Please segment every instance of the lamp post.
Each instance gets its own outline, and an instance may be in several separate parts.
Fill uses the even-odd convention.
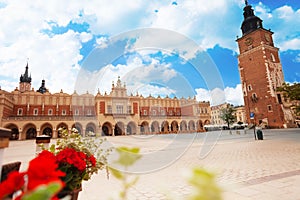
[[[255,123],[255,116],[254,112],[250,112],[250,120],[253,120],[254,128],[254,135],[255,141],[257,138],[256,137],[255,128],[256,124]]]

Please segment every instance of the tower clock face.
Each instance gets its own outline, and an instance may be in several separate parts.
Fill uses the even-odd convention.
[[[245,39],[245,43],[247,46],[252,44],[253,42],[253,38],[249,37]]]

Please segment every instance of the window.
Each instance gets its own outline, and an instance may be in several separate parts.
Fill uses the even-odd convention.
[[[123,114],[123,105],[116,105],[116,108],[117,114]]]
[[[51,109],[48,110],[48,115],[52,115],[53,114],[53,110]]]
[[[268,112],[272,112],[272,107],[273,106],[269,105],[266,107],[268,108]]]
[[[62,110],[62,115],[66,115],[66,110]]]
[[[107,113],[111,114],[112,112],[112,107],[113,106],[109,105],[107,107]]]
[[[33,111],[33,115],[38,115],[38,109],[36,107]]]
[[[88,109],[87,111],[87,115],[90,115],[88,116],[92,115],[91,109]]]
[[[127,113],[130,114],[131,114],[131,106],[127,106]]]
[[[75,109],[75,115],[79,115],[79,110],[77,109]]]
[[[156,110],[152,110],[152,115],[156,115]]]
[[[252,90],[252,86],[250,85],[248,85],[248,91],[251,91]]]
[[[252,102],[257,102],[258,100],[256,93],[253,93],[251,97]]]
[[[147,115],[147,110],[144,110],[144,115]]]
[[[22,108],[18,108],[18,110],[17,115],[20,116],[23,114],[23,109]]]
[[[271,52],[271,61],[274,62],[276,61],[275,57]]]

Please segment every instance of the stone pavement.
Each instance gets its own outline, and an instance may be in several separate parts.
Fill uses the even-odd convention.
[[[137,200],[148,199],[184,199],[187,195],[191,193],[192,189],[187,183],[185,178],[193,167],[202,167],[217,174],[217,181],[223,190],[223,199],[227,200],[246,200],[255,199],[262,200],[266,199],[279,200],[300,200],[300,129],[285,129],[283,130],[263,130],[264,136],[264,140],[254,140],[253,130],[244,131],[240,131],[238,135],[236,131],[228,132],[223,132],[214,145],[214,141],[217,137],[216,133],[212,132],[193,134],[164,135],[146,136],[128,136],[108,137],[108,143],[113,146],[117,146],[140,147],[143,158],[130,170],[129,178],[139,177],[137,184],[130,190],[128,196],[130,200],[139,199]],[[79,200],[118,199],[118,192],[121,191],[121,183],[111,176],[107,180],[105,171],[102,171],[98,174],[93,176],[91,181],[84,182],[83,189],[80,193]],[[19,160],[23,163],[21,169],[26,169],[26,164],[35,155],[35,145],[34,141],[12,141],[8,149],[5,150],[4,161],[7,162]],[[200,152],[206,147],[207,156],[201,157]],[[210,140],[205,138],[206,134],[210,134]]]

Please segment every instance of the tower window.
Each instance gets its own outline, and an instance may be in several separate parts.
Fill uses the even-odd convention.
[[[144,115],[147,115],[147,110],[144,110]]]
[[[62,115],[66,115],[66,110],[62,110]]]
[[[274,62],[276,61],[274,54],[271,53],[271,61]]]
[[[77,108],[75,111],[75,115],[79,115],[79,110]]]
[[[252,102],[256,103],[258,99],[256,93],[253,93],[251,97]]]
[[[20,116],[23,114],[23,109],[22,108],[18,108],[18,110],[17,115]]]
[[[272,112],[272,107],[273,106],[269,105],[266,107],[268,108],[268,112]]]
[[[281,104],[282,104],[282,99],[280,94],[277,94],[278,103]]]
[[[248,91],[251,91],[252,90],[252,86],[250,85],[248,85]]]
[[[53,114],[53,110],[51,109],[48,110],[48,115],[52,115]]]

